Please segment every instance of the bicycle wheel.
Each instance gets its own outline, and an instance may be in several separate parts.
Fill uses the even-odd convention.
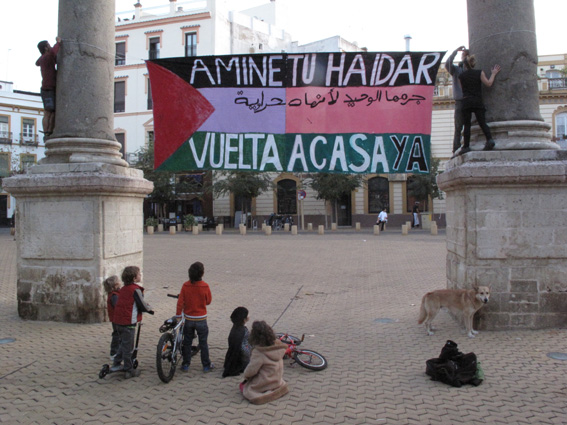
[[[292,335],[288,335],[284,338],[281,338],[286,334],[282,333],[276,333],[276,338],[287,344],[291,344],[300,345],[302,341],[301,340],[301,339],[296,337]]]
[[[156,355],[156,366],[159,378],[165,383],[170,382],[174,375],[177,363],[178,352],[173,352],[174,342],[173,335],[170,333],[164,333],[161,337],[158,343]]]
[[[308,369],[318,371],[325,369],[328,365],[326,359],[320,354],[310,350],[296,350],[293,355],[296,362],[300,365]]]

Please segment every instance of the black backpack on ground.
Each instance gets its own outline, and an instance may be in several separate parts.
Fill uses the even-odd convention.
[[[477,361],[477,356],[473,353],[464,354],[459,351],[455,342],[448,340],[442,349],[439,358],[430,359],[426,361],[426,374],[430,376],[432,380],[442,382],[455,387],[460,387],[465,384],[470,384],[476,386],[480,385],[482,382],[481,376],[483,376]]]

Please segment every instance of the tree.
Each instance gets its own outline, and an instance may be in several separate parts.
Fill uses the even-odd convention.
[[[236,199],[240,199],[241,204],[240,207],[244,214],[248,214],[247,201],[257,197],[261,194],[274,186],[268,173],[233,171],[219,171],[215,177],[215,181],[212,186],[214,196],[218,198],[220,196],[232,193]]]
[[[154,188],[152,192],[148,197],[150,201],[158,205],[158,217],[166,217],[167,204],[176,200],[176,193],[202,193],[203,189],[202,184],[192,181],[176,182],[176,173],[165,171],[159,171],[154,169],[154,144],[151,139],[147,146],[142,148],[138,152],[138,160],[134,167],[142,170],[146,179],[154,182]]]
[[[431,196],[431,199],[443,199],[443,193],[439,188],[437,184],[437,175],[440,174],[439,169],[440,160],[437,158],[432,158],[430,165],[430,174],[414,174],[408,184],[408,192],[417,199],[427,199]],[[433,214],[433,203],[431,209]]]
[[[317,193],[316,198],[325,200],[325,206],[327,202],[331,202],[332,206],[332,212],[334,212],[334,219],[337,220],[338,214],[338,201],[344,196],[349,194],[362,185],[362,176],[358,174],[349,175],[345,174],[318,173],[308,175],[309,181],[305,182]]]

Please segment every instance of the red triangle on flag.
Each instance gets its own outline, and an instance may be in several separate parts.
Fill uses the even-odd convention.
[[[154,127],[155,140],[154,145],[154,165],[156,169],[178,149],[209,117],[215,110],[212,104],[195,88],[174,73],[157,64],[147,61],[146,64],[149,72],[153,105]]]

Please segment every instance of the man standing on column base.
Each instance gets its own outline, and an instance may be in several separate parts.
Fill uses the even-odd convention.
[[[462,107],[462,100],[463,96],[462,89],[459,77],[464,70],[463,66],[463,62],[469,53],[465,46],[460,46],[450,55],[445,65],[446,69],[452,77],[453,95],[455,101],[454,118],[454,131],[453,146],[452,150],[453,154],[460,148],[461,133],[464,125]],[[461,53],[461,61],[458,65],[454,65],[453,61],[460,50]]]

